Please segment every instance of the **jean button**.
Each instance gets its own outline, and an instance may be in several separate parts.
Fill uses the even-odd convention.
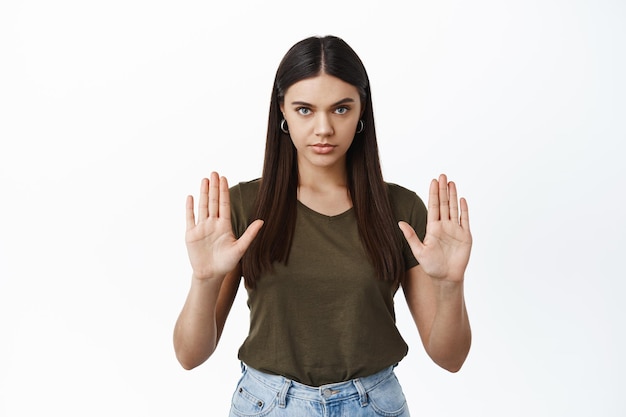
[[[327,388],[323,390],[322,395],[327,398],[331,396],[332,395],[332,391],[328,388]]]

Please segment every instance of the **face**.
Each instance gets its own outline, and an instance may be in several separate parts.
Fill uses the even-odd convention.
[[[281,106],[281,110],[287,122],[292,141],[297,151],[299,169],[317,169],[322,168],[345,169],[346,153],[354,138],[357,126],[361,113],[361,103],[357,88],[335,77],[325,74],[302,80],[290,86],[285,93],[284,102]]]

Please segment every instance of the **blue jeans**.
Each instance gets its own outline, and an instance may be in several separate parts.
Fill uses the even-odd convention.
[[[232,399],[230,417],[384,417],[410,417],[405,398],[392,366],[373,375],[344,382],[312,387],[292,381],[283,377],[266,374],[242,364],[243,373]]]

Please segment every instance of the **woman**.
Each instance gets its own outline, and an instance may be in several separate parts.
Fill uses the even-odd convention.
[[[393,370],[409,349],[395,325],[393,296],[401,286],[425,348],[435,363],[452,372],[459,371],[469,351],[471,334],[463,293],[463,281],[472,243],[466,200],[457,200],[456,186],[443,175],[430,183],[428,212],[416,193],[382,180],[368,76],[360,59],[343,40],[331,36],[301,40],[288,51],[278,69],[271,98],[263,177],[231,187],[216,173],[202,180],[196,218],[193,197],[188,196],[186,243],[193,272],[191,288],[174,330],[174,344],[178,360],[187,370],[202,364],[214,351],[243,276],[251,312],[250,332],[239,351],[243,374],[232,399],[231,416],[409,416],[408,406]]]

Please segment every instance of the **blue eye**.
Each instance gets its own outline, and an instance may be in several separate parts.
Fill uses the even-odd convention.
[[[350,110],[348,109],[350,108],[346,107],[341,106],[343,107],[338,107],[335,111],[336,114],[341,114],[339,115],[345,114]]]
[[[300,107],[296,109],[297,112],[302,115],[306,115],[305,116],[311,113],[311,110],[308,108],[304,107]]]

